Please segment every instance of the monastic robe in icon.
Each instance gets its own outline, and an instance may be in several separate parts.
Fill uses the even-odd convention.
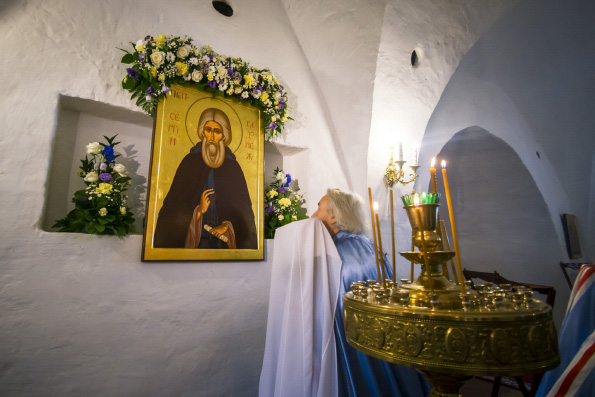
[[[204,223],[214,228],[227,221],[232,225],[234,238],[237,249],[257,249],[257,235],[254,215],[246,181],[243,172],[234,155],[228,147],[225,148],[225,159],[219,168],[210,168],[204,162],[201,151],[202,141],[190,150],[179,165],[170,188],[165,198],[157,220],[154,237],[154,248],[185,248],[191,223],[196,207],[200,204],[201,196],[204,190],[212,187],[216,193],[210,196],[211,203],[201,222],[194,232],[200,242],[199,248],[228,248],[225,243],[204,230]]]

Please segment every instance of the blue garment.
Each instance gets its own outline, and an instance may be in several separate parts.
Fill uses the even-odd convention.
[[[429,387],[422,375],[412,368],[389,363],[369,356],[355,349],[347,342],[344,325],[342,296],[350,289],[350,284],[357,281],[378,280],[376,262],[373,243],[364,236],[341,231],[332,237],[342,261],[340,292],[334,319],[334,328],[337,352],[337,362],[339,386],[339,396],[423,396],[428,394]],[[392,278],[392,268],[384,255],[384,264],[388,278]]]

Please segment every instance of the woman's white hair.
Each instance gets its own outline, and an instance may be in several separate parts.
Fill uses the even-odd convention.
[[[363,233],[364,229],[363,201],[361,197],[355,193],[347,192],[336,189],[329,188],[327,191],[328,200],[327,205],[327,209],[331,214],[335,216],[336,222],[336,227],[340,230],[358,234]]]

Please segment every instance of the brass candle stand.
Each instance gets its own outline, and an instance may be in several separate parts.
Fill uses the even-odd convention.
[[[383,285],[362,281],[352,284],[352,290],[343,296],[345,325],[347,340],[355,348],[376,358],[415,368],[427,378],[431,385],[430,396],[459,396],[462,384],[473,376],[521,376],[542,373],[556,367],[560,361],[556,333],[550,306],[532,297],[532,291],[519,287],[486,284],[472,288],[470,282],[466,282],[467,291],[462,294],[460,285],[453,284],[442,272],[439,266],[453,257],[454,252],[436,250],[440,244],[440,238],[436,232],[438,203],[405,207],[413,230],[413,244],[423,251],[401,252],[403,257],[422,266],[421,276],[414,282],[402,279],[400,286],[388,279]]]

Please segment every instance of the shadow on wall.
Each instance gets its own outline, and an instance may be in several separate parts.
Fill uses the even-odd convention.
[[[514,150],[506,143],[482,128],[473,126],[458,132],[444,146],[438,156],[438,165],[442,159],[447,161],[449,185],[462,264],[463,268],[489,272],[497,271],[503,276],[516,281],[554,286],[559,293],[554,310],[556,323],[561,323],[568,296],[568,287],[564,286],[558,264],[560,257],[558,239],[545,202],[531,175]],[[439,176],[438,181],[439,192],[444,196],[444,187]],[[446,200],[442,198],[442,209],[446,215]],[[442,216],[449,231],[450,227],[447,216]]]

